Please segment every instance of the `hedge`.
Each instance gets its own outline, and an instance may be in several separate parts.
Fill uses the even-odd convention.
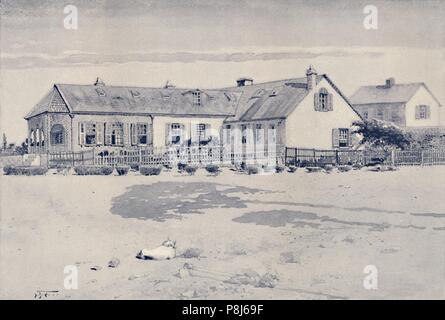
[[[111,175],[113,171],[113,167],[103,166],[82,165],[74,166],[74,170],[77,175]]]
[[[47,173],[48,169],[47,167],[41,166],[16,166],[8,165],[3,168],[3,170],[5,175],[22,175],[31,176],[40,175],[44,175]]]
[[[162,166],[150,166],[144,165],[139,167],[139,170],[141,174],[147,176],[158,175],[160,174],[162,170]]]

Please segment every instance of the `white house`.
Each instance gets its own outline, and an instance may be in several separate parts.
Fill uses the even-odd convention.
[[[437,99],[429,89],[425,83],[418,83],[396,84],[394,78],[386,79],[385,85],[369,86],[361,86],[350,98],[350,100],[356,110],[361,114],[364,119],[377,119],[392,122],[399,126],[413,129],[420,128],[418,129],[440,126],[440,121],[441,105]]]
[[[28,122],[28,134],[31,152],[81,151],[93,148],[104,149],[139,147],[170,147],[209,144],[226,145],[243,151],[265,152],[284,147],[315,148],[349,148],[352,144],[350,129],[353,122],[361,117],[327,75],[319,75],[311,66],[304,77],[254,84],[252,78],[237,79],[237,86],[223,89],[182,89],[167,85],[162,88],[107,86],[99,79],[93,85],[56,84],[25,118]]]

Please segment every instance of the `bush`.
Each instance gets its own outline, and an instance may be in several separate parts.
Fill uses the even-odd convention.
[[[183,163],[181,163],[181,162],[177,164],[178,170],[181,172],[183,172],[187,166],[187,164]]]
[[[113,167],[103,166],[84,165],[74,166],[74,170],[77,175],[110,175],[113,171]]]
[[[139,170],[142,175],[147,176],[159,175],[160,174],[162,170],[162,166],[148,166],[144,165],[139,167]]]
[[[315,172],[319,172],[323,169],[320,167],[306,167],[305,170],[306,172],[311,173]]]
[[[207,172],[214,175],[218,175],[220,173],[220,169],[218,165],[212,164],[210,164],[205,167],[205,168]]]
[[[248,166],[247,165],[246,170],[249,175],[255,174],[258,174],[259,170],[258,167],[254,166]]]
[[[327,173],[331,173],[334,167],[332,164],[326,164],[324,167],[324,169],[326,172]]]
[[[111,175],[113,173],[114,169],[113,167],[103,166],[105,167],[101,167],[101,175]]]
[[[348,165],[342,165],[338,167],[338,171],[343,172],[347,172],[352,170],[352,166]]]
[[[5,175],[24,175],[28,176],[43,175],[47,173],[48,169],[47,167],[39,166],[14,166],[8,165],[3,168]]]
[[[280,173],[283,172],[285,168],[282,166],[276,166],[275,170],[276,168],[276,173]]]
[[[188,165],[185,167],[185,171],[190,175],[194,175],[196,172],[198,168],[196,166]]]
[[[124,165],[119,165],[121,166],[116,166],[116,170],[119,176],[125,175],[129,172],[130,168],[130,166]]]
[[[139,163],[130,163],[129,165],[131,169],[131,170],[135,171],[139,171],[139,167],[140,167]]]
[[[292,165],[288,167],[288,172],[292,173],[296,172],[297,168],[297,166]]]

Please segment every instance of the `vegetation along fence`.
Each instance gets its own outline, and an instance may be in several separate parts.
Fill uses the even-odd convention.
[[[333,164],[337,165],[352,164],[370,165],[375,164],[410,165],[441,165],[445,164],[445,149],[415,150],[393,150],[389,152],[379,151],[351,150],[330,150],[291,148],[285,148],[285,153],[284,157],[286,165],[307,166],[321,166],[327,164]]]
[[[81,164],[90,165],[102,165],[109,166],[138,164],[139,165],[157,165],[174,166],[180,163],[204,166],[208,164],[228,165],[233,164],[248,163],[267,164],[272,165],[284,163],[283,153],[284,147],[278,147],[273,150],[245,150],[234,151],[230,148],[226,148],[221,146],[198,146],[196,147],[160,148],[146,148],[99,150],[92,149],[87,151],[79,152],[66,152],[52,153],[48,154],[48,165],[53,166],[60,165],[73,166]]]

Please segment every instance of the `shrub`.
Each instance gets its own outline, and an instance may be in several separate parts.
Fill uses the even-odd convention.
[[[177,164],[178,170],[181,172],[183,172],[187,166],[187,164],[183,163],[181,163],[181,162]]]
[[[121,166],[116,166],[116,170],[119,176],[125,175],[129,172],[130,168],[130,166],[124,165],[119,165]]]
[[[352,166],[348,165],[342,165],[338,167],[338,170],[341,172],[347,172],[352,170]]]
[[[103,166],[84,165],[74,166],[74,170],[77,175],[110,175],[113,171],[113,167]]]
[[[135,171],[139,171],[139,167],[140,167],[139,163],[130,163],[129,165],[131,169],[131,170]]]
[[[294,166],[292,165],[288,167],[288,172],[293,173],[297,170],[297,166]]]
[[[319,172],[323,169],[320,167],[306,167],[305,170],[306,172],[311,173],[315,172]]]
[[[246,170],[249,175],[255,174],[258,174],[259,170],[258,167],[254,166],[248,166],[247,165]]]
[[[326,172],[327,173],[331,173],[334,167],[332,164],[326,164],[324,167],[324,169]]]
[[[210,164],[205,167],[205,168],[207,172],[214,175],[218,175],[220,173],[220,169],[218,165],[212,164]]]
[[[185,167],[185,171],[190,175],[194,175],[196,173],[197,169],[197,167],[196,166],[188,165]]]
[[[280,173],[283,172],[285,168],[282,166],[276,166],[275,170],[276,168],[276,173]]]
[[[39,166],[14,166],[8,165],[3,168],[5,175],[24,175],[28,176],[43,175],[47,173],[48,169],[47,167]]]
[[[101,172],[101,175],[111,175],[113,173],[114,169],[113,167],[112,167],[105,166],[100,168]]]
[[[142,175],[147,176],[159,175],[160,174],[162,170],[162,166],[148,166],[144,165],[139,167],[139,170]]]

